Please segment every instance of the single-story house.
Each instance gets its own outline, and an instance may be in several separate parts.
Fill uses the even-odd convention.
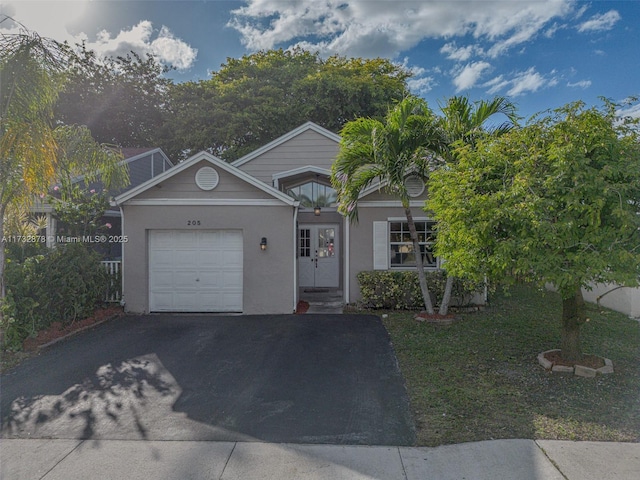
[[[359,203],[359,223],[352,224],[336,210],[336,193],[330,182],[330,170],[339,149],[340,136],[309,122],[232,163],[225,162],[206,152],[199,153],[117,196],[112,204],[122,212],[123,254],[123,294],[126,312],[235,312],[247,314],[291,313],[295,311],[301,289],[333,289],[342,293],[345,304],[355,302],[361,297],[356,276],[359,271],[416,268],[405,215],[399,201],[375,186],[364,192]],[[412,210],[428,260],[427,268],[438,269],[438,260],[430,256],[433,223],[422,210],[426,195],[423,180],[409,175]]]

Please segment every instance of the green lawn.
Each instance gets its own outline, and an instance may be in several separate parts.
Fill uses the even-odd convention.
[[[511,289],[510,295],[496,294],[485,311],[460,315],[461,320],[449,326],[436,326],[416,321],[410,312],[390,312],[384,322],[390,334],[407,385],[416,424],[418,444],[426,446],[501,438],[517,438],[616,441],[640,442],[640,323],[621,314],[588,304],[589,321],[582,329],[583,351],[607,357],[613,361],[615,374],[589,378],[546,372],[538,363],[536,357],[542,351],[559,347],[561,302],[558,294],[517,285]]]

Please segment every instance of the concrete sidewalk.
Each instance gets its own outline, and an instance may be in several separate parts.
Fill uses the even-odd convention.
[[[5,480],[108,480],[163,480],[213,479],[220,480],[259,480],[363,479],[398,480],[454,479],[499,480],[635,480],[640,478],[640,444],[622,443],[515,440],[500,440],[443,446],[434,448],[280,444],[264,443],[173,441],[160,441],[0,439],[0,479]]]

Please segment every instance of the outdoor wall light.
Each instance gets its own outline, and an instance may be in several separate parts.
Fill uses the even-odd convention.
[[[315,206],[314,209],[314,215],[316,216],[320,216],[321,212],[321,207],[319,206]]]
[[[263,252],[264,251],[267,249],[267,239],[266,237],[262,237],[260,244],[260,248]]]

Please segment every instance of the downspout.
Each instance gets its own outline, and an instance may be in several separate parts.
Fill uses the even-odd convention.
[[[293,313],[296,313],[298,301],[298,272],[297,251],[298,247],[297,243],[298,217],[299,203],[294,204],[293,225],[293,290]]]
[[[121,297],[120,304],[124,309],[125,305],[124,291],[125,291],[124,285],[125,253],[125,246],[127,242],[121,241],[121,261],[120,266],[121,288]],[[110,204],[119,208],[120,213],[121,229],[120,233],[121,239],[125,237],[125,227],[124,214],[122,206],[115,201],[113,198]]]
[[[344,270],[344,287],[343,300],[345,304],[350,304],[350,220],[345,216],[343,217],[344,225],[344,263],[345,261],[343,272]]]
[[[121,241],[121,262],[120,266],[121,288],[121,297],[120,304],[124,310],[125,304],[125,299],[124,295],[125,289],[124,287],[125,283],[125,278],[124,274],[125,266],[125,247],[127,242]],[[125,228],[124,213],[121,205],[118,205],[120,211],[121,217],[121,237],[124,238],[125,232]]]

